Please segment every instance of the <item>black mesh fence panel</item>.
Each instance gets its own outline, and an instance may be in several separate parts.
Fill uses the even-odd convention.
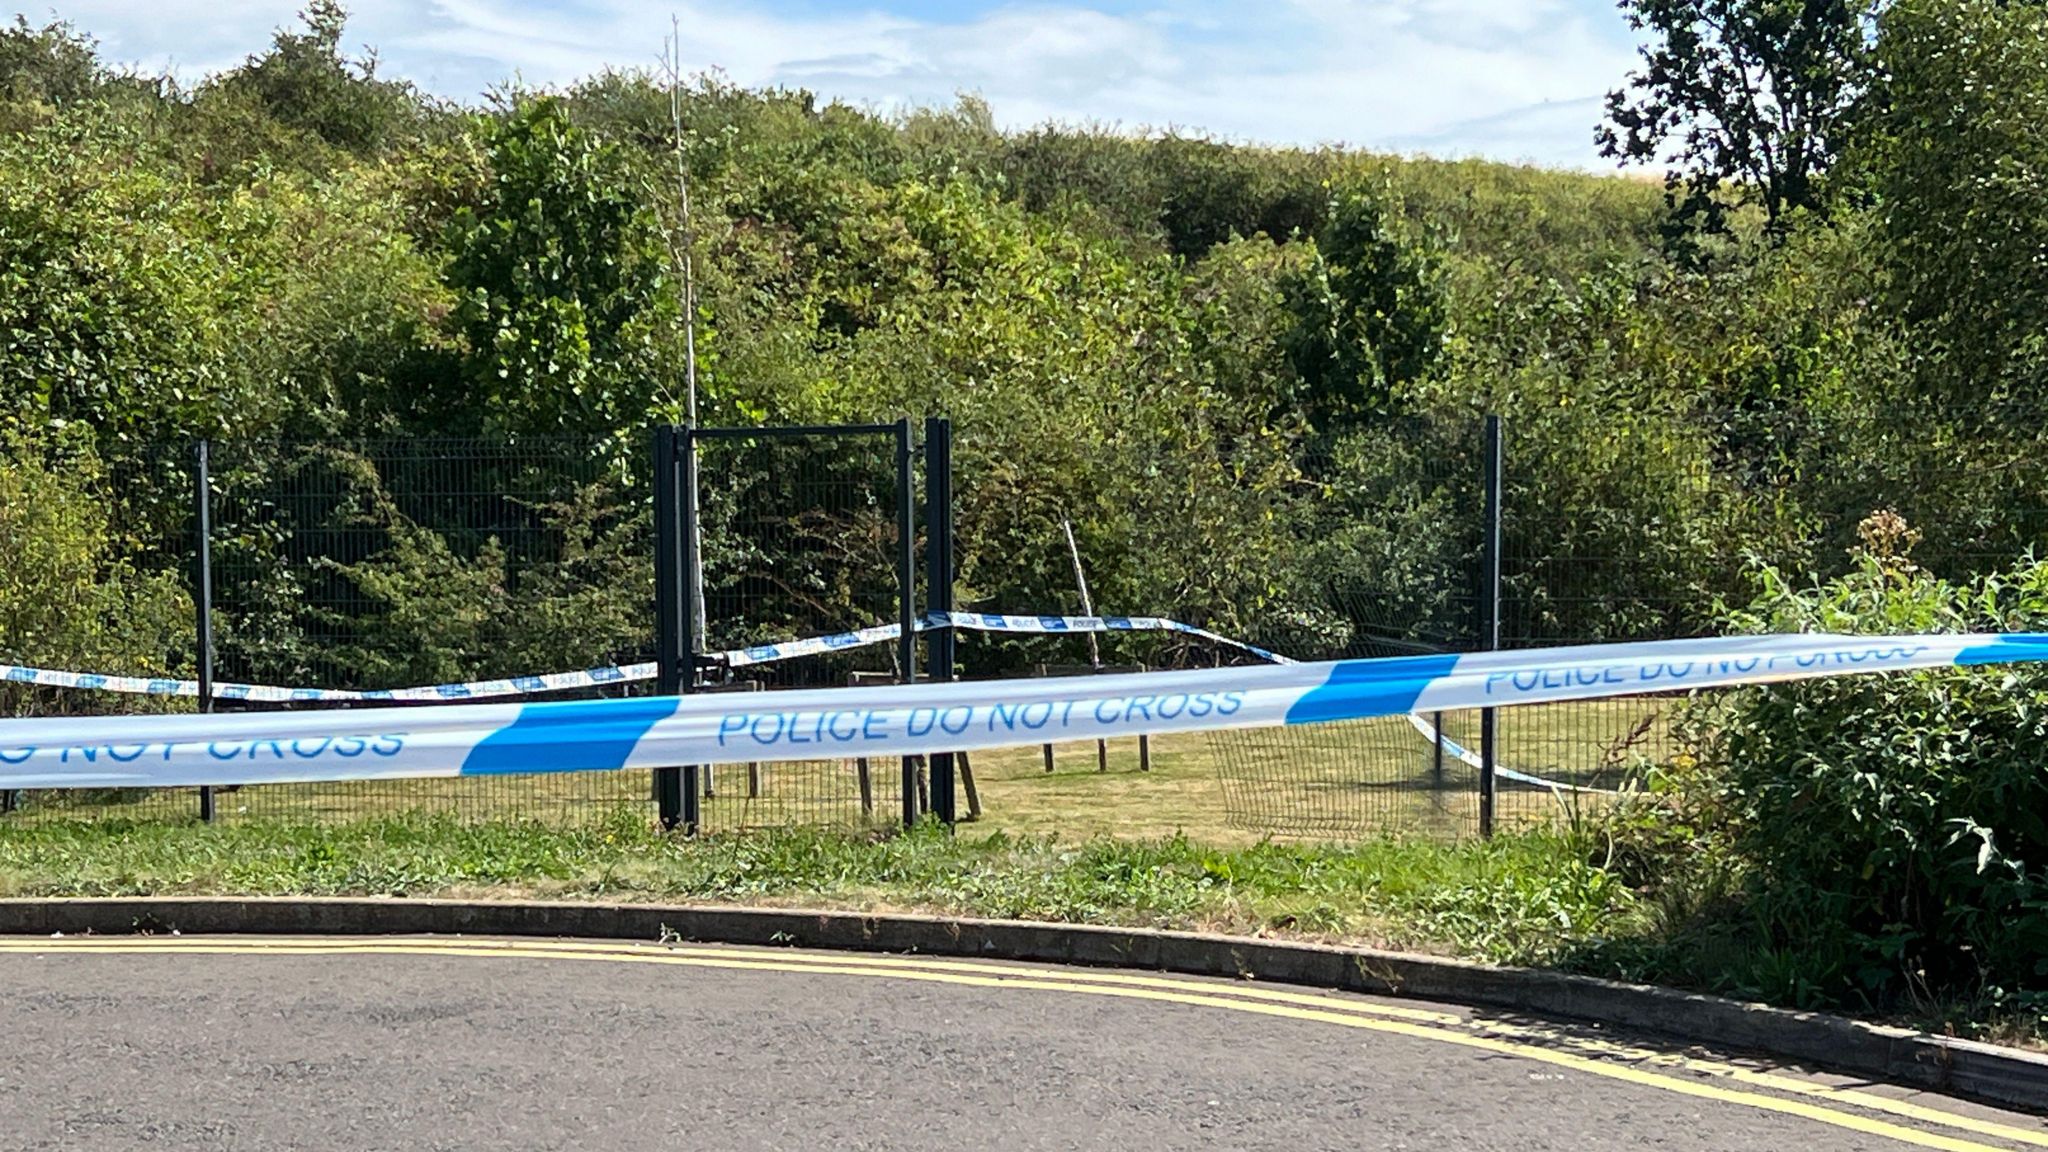
[[[1293,529],[1311,559],[1300,567],[1309,575],[1288,618],[1254,634],[1253,641],[1294,659],[1418,656],[1468,650],[1478,633],[1482,490],[1480,480],[1481,422],[1475,418],[1401,420],[1350,435],[1303,455],[1299,470],[1304,520]],[[1335,724],[1228,731],[1209,737],[1232,824],[1253,831],[1316,835],[1360,835],[1401,829],[1463,834],[1477,830],[1478,772],[1405,718]],[[1446,717],[1445,730],[1465,725],[1467,716]]]
[[[697,443],[704,586],[704,649],[714,654],[898,623],[902,585],[900,513],[917,496],[900,482],[895,435],[875,432],[840,432],[781,438],[704,438]],[[707,767],[700,772],[702,827],[709,831],[787,824],[887,825],[900,822],[903,772],[899,760],[792,759]],[[713,671],[707,690],[742,694],[746,708],[771,712],[777,690],[894,683],[903,675],[899,643],[889,641]]]
[[[644,662],[654,658],[651,459],[576,441],[413,440],[352,443],[217,443],[212,450],[214,613],[218,680],[335,689],[391,688]],[[1779,565],[1798,584],[1840,575],[1872,539],[1946,579],[2004,568],[2048,540],[2048,452],[2030,412],[1888,410],[1874,404],[1831,413],[1723,412],[1690,415],[1528,413],[1506,420],[1500,636],[1503,647],[1666,639],[1720,632],[1726,606],[1749,599],[1757,562]],[[1482,420],[1465,414],[1385,421],[1303,448],[1239,446],[1257,465],[1174,474],[1167,456],[1141,462],[1157,491],[1100,543],[1103,560],[1158,568],[1145,603],[1096,602],[1098,613],[1181,617],[1298,659],[1438,655],[1474,650],[1481,634]],[[896,437],[883,433],[708,439],[697,445],[706,611],[701,646],[709,654],[898,621],[903,508],[922,488],[899,479]],[[166,444],[9,462],[10,515],[70,516],[91,537],[96,576],[121,603],[74,616],[113,624],[63,633],[20,624],[0,635],[0,661],[46,668],[177,679],[195,675],[193,445]],[[1188,737],[1214,767],[1229,821],[1248,830],[1329,837],[1403,831],[1469,836],[1479,830],[1479,715],[1462,713]],[[1647,696],[1501,711],[1498,715],[1496,825],[1513,829],[1599,805],[1681,751],[1672,697]],[[218,795],[218,819],[354,819],[413,812],[571,824],[654,816],[650,773],[642,771],[243,788]],[[705,829],[797,823],[892,826],[902,815],[902,764],[794,758],[724,766],[700,774]],[[1063,514],[982,495],[962,476],[963,599],[1004,565],[1029,565],[1042,603],[962,603],[964,609],[1078,613],[1060,521]],[[1257,662],[1244,652],[1177,635],[998,637],[963,633],[957,664],[973,677]],[[885,641],[782,662],[705,663],[704,690],[758,697],[767,711],[779,690],[893,682],[903,674],[899,646]],[[14,793],[0,798],[7,820],[54,813],[185,820],[199,811],[193,789]],[[192,709],[193,700],[0,683],[0,717]],[[1213,596],[1206,554],[1243,541],[1187,538],[1195,514],[1260,536],[1232,556],[1272,555],[1270,586]],[[33,620],[36,599],[92,592],[16,582],[11,619]],[[910,576],[926,603],[920,521]],[[644,682],[579,690],[581,696],[652,691]],[[33,522],[36,539],[62,540],[62,525]]]

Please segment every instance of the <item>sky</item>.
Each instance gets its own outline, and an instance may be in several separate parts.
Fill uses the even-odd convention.
[[[1233,141],[1308,146],[1327,144],[1598,170],[1610,168],[1591,143],[1605,92],[1620,85],[1635,62],[1636,41],[1612,0],[1062,0],[1042,3],[956,0],[354,0],[346,41],[352,55],[374,46],[384,75],[405,77],[440,95],[468,100],[513,77],[530,86],[564,85],[603,67],[653,67],[675,16],[687,71],[716,70],[743,85],[798,87],[884,112],[908,106],[949,104],[962,92],[981,96],[1005,128],[1056,121],[1142,131],[1202,132]],[[99,38],[103,58],[192,81],[264,49],[277,26],[295,24],[299,0],[62,0],[54,5],[15,9],[36,24],[60,18]]]

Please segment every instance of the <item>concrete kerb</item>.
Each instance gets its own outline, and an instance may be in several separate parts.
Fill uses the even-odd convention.
[[[1156,970],[1437,1000],[1634,1029],[1725,1049],[1742,1050],[2003,1105],[2048,1111],[2048,1056],[1888,1027],[1647,986],[1378,950],[1160,930],[911,915],[637,904],[334,898],[150,898],[0,899],[0,935],[117,934],[176,931],[188,935],[472,935],[657,940],[667,934],[693,941],[953,956]]]

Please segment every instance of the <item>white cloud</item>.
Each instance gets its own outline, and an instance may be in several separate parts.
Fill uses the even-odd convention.
[[[878,0],[863,8],[789,10],[761,2],[647,4],[638,0],[356,0],[350,45],[375,44],[387,69],[448,96],[470,97],[515,75],[528,84],[563,84],[604,67],[648,67],[656,60],[673,10],[683,29],[686,63],[693,69],[718,68],[740,84],[802,86],[824,95],[884,107],[948,102],[961,90],[982,94],[1007,126],[1054,120],[1207,131],[1237,139],[1294,144],[1340,143],[1593,167],[1597,99],[1629,70],[1633,49],[1612,9],[1582,0],[1275,0],[1255,5],[1193,0],[1126,14],[1072,2],[1010,4],[943,21],[894,15]],[[261,49],[275,27],[292,23],[301,0],[159,0],[143,10],[120,0],[71,0],[61,14],[101,38],[110,57],[195,78]]]

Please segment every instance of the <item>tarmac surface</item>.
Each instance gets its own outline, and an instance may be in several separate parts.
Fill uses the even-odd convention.
[[[1800,1152],[1925,1147],[1970,1151],[2048,1147],[2048,1124],[2034,1117],[1629,1037],[1425,1003],[1139,972],[712,946],[457,938],[0,938],[0,1148],[447,1149],[1201,1149],[1796,1149]]]

